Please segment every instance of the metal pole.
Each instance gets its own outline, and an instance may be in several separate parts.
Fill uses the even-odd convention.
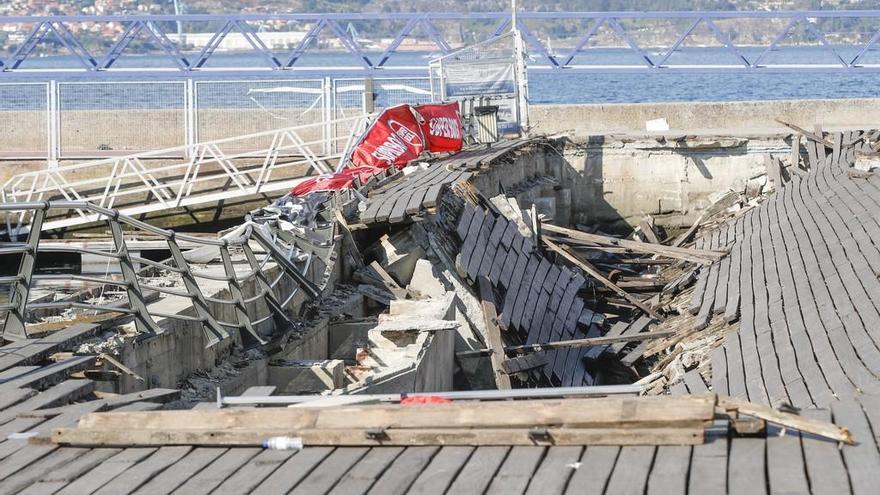
[[[333,153],[333,148],[335,144],[335,138],[333,130],[334,126],[330,123],[333,119],[332,81],[330,77],[325,77],[322,81],[322,100],[323,113],[322,117],[324,122],[323,129],[323,138],[324,142],[323,149],[323,154],[327,156]]]
[[[49,134],[47,163],[50,169],[57,168],[60,156],[60,113],[59,90],[58,82],[55,80],[50,80],[48,86],[48,130]]]
[[[512,0],[511,28],[514,36],[514,62],[515,82],[517,86],[517,91],[516,112],[522,135],[527,134],[529,129],[528,86],[528,77],[525,56],[526,56],[521,33],[517,24],[517,7],[516,0]]]
[[[195,146],[198,141],[198,135],[196,84],[192,78],[186,78],[184,86],[185,95],[184,102],[185,142],[186,146],[186,157],[190,158],[195,151]]]
[[[601,396],[627,394],[639,394],[642,390],[642,385],[631,385],[613,385],[597,386],[530,388],[520,389],[438,392],[391,394],[360,394],[351,396],[362,398],[366,401],[383,402],[397,402],[406,397],[441,397],[451,400],[492,400],[552,398],[578,396]],[[218,387],[217,392],[217,401],[218,407],[225,405],[241,405],[274,404],[282,405],[303,403],[334,396],[320,395],[306,395],[247,397],[243,396],[235,397],[224,397]]]

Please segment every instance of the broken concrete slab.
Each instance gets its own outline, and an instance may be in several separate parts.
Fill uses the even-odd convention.
[[[408,286],[410,290],[416,291],[424,297],[429,298],[437,298],[444,297],[447,292],[447,289],[439,277],[439,270],[432,262],[427,259],[418,259],[416,263],[412,277]]]
[[[368,338],[368,331],[377,325],[377,320],[374,318],[357,318],[359,319],[346,320],[331,322],[328,328],[328,358],[332,359],[353,360],[355,359],[357,349],[366,345]]]
[[[384,235],[372,252],[381,266],[396,280],[401,287],[407,286],[412,278],[416,263],[420,259],[424,258],[425,252],[407,231],[402,231],[391,236]]]
[[[343,378],[344,364],[343,360],[301,360],[299,361],[273,361],[269,363],[267,384],[277,387],[276,395],[310,393],[317,393],[342,387],[344,383]]]

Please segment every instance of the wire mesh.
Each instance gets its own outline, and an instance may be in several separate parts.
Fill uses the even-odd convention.
[[[185,144],[185,102],[184,83],[177,81],[147,82],[60,82],[58,86],[59,92],[61,157],[66,158],[77,156],[106,156],[110,154],[127,154],[132,152],[168,148]]]
[[[0,156],[7,158],[45,158],[47,154],[48,142],[48,83],[9,83],[0,85],[0,134],[3,138],[0,142]]]
[[[196,81],[197,141],[206,141],[319,122],[324,120],[324,100],[323,79],[291,79],[287,80],[264,80]],[[308,142],[323,138],[320,134],[303,136]],[[255,149],[268,146],[269,142],[254,142]],[[314,133],[320,132],[320,128],[315,128]]]

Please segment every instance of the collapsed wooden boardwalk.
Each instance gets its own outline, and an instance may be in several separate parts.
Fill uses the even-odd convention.
[[[708,384],[694,369],[672,393],[700,393],[709,390],[771,405],[803,408],[802,414],[847,426],[860,444],[840,449],[832,442],[771,428],[767,437],[729,437],[726,423],[701,446],[659,447],[312,447],[297,453],[246,448],[78,448],[28,445],[25,440],[7,437],[10,433],[36,431],[70,424],[83,412],[112,407],[92,401],[57,409],[62,415],[34,414],[25,418],[21,400],[0,412],[0,493],[451,493],[643,493],[663,495],[681,493],[876,493],[880,482],[880,381],[880,218],[880,176],[852,171],[857,135],[833,135],[834,147],[810,145],[811,171],[798,174],[758,207],[707,235],[697,247],[731,249],[730,257],[700,270],[691,307],[699,326],[721,318],[733,323],[711,359],[712,377]],[[485,243],[510,250],[506,224],[493,239],[494,226],[486,231],[482,256],[470,245],[465,270],[492,277],[495,263],[486,264]],[[146,398],[120,398],[115,405],[133,410],[153,408]],[[36,371],[15,360],[18,372],[4,371],[1,380]],[[66,381],[44,390],[62,395]],[[526,284],[522,291],[539,293],[543,285]],[[539,271],[541,258],[526,255]],[[497,282],[502,283],[505,263],[501,264]],[[80,396],[68,390],[70,401]],[[520,326],[528,339],[529,328]]]

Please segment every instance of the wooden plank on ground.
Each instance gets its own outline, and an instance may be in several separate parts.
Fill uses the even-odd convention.
[[[664,318],[658,313],[646,305],[641,301],[619,287],[604,276],[593,266],[588,262],[575,254],[569,249],[563,246],[558,245],[544,237],[544,242],[552,250],[560,254],[567,260],[583,270],[588,274],[635,306],[654,318],[660,321],[664,321]]]
[[[279,493],[287,493],[309,475],[334,449],[326,447],[310,447],[299,452],[284,463],[251,492],[254,495],[275,495]]]
[[[496,388],[500,390],[509,390],[511,387],[510,377],[505,373],[503,365],[505,357],[495,302],[495,295],[490,281],[484,276],[480,276],[479,281],[481,304],[487,335],[487,344],[488,348],[491,352],[490,359],[495,377]]]

